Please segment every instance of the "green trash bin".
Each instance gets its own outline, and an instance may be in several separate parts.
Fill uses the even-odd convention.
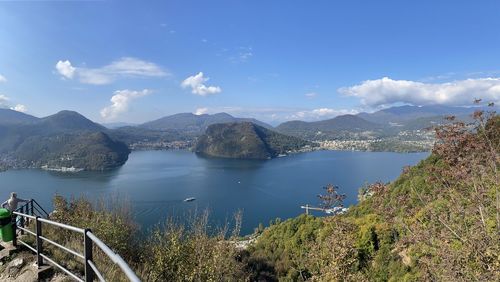
[[[4,208],[0,209],[0,237],[4,242],[8,242],[13,240],[13,236],[12,219],[11,212],[7,209],[2,209]]]

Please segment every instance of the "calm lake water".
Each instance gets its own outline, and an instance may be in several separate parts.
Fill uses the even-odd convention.
[[[138,151],[131,154],[127,163],[122,167],[113,171],[99,172],[61,173],[38,170],[16,170],[0,173],[0,199],[7,198],[11,191],[17,191],[20,197],[36,199],[41,205],[50,209],[52,197],[56,193],[66,196],[78,196],[83,194],[91,198],[103,196],[125,197],[130,200],[138,221],[145,230],[172,215],[180,217],[195,209],[199,211],[209,208],[214,224],[221,224],[239,209],[243,210],[243,223],[242,234],[249,234],[260,222],[267,226],[270,220],[278,217],[284,219],[296,216],[304,212],[299,207],[305,204],[318,205],[317,194],[322,193],[322,187],[329,183],[340,186],[340,192],[347,194],[346,205],[356,204],[358,189],[366,183],[395,180],[405,165],[413,165],[429,155],[426,153],[414,153],[408,154],[377,152],[358,152],[320,151],[298,154],[266,161],[215,159],[204,158],[187,151]],[[196,201],[187,203],[182,201],[189,197],[195,197]]]

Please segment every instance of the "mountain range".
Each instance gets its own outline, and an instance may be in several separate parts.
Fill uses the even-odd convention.
[[[395,136],[404,131],[418,131],[447,122],[444,118],[449,115],[453,115],[462,120],[467,121],[471,120],[470,115],[477,110],[495,110],[495,108],[475,107],[422,106],[412,106],[406,105],[404,106],[393,107],[370,113],[363,112],[356,115],[343,115],[330,119],[312,122],[298,121],[290,121],[282,123],[275,128],[278,132],[303,138],[309,140],[341,140],[385,138]]]
[[[181,130],[195,134],[203,134],[207,127],[213,124],[224,123],[250,122],[265,128],[271,128],[273,126],[252,118],[236,118],[226,113],[206,114],[197,115],[190,113],[179,113],[141,124],[139,127],[154,130]]]
[[[343,137],[340,139],[348,139],[353,137],[354,135],[362,133],[367,134],[379,134],[383,131],[384,126],[366,120],[356,115],[342,115],[331,119],[313,122],[295,121],[284,122],[275,128],[277,131],[281,133],[299,137],[310,140],[337,139]]]
[[[225,113],[195,115],[191,113],[181,113],[163,117],[159,119],[134,126],[129,126],[116,128],[112,134],[129,145],[145,138],[153,143],[157,141],[168,142],[179,140],[192,140],[202,135],[211,124],[239,122],[251,122],[265,128],[273,130],[283,134],[290,135],[309,140],[323,140],[338,139],[343,140],[383,138],[396,135],[403,130],[419,130],[445,122],[444,117],[448,115],[455,115],[465,120],[474,110],[483,108],[435,106],[400,106],[385,109],[371,113],[362,112],[356,115],[342,115],[331,119],[309,122],[297,120],[284,122],[275,127],[261,121],[251,118],[238,118]]]
[[[393,107],[377,111],[373,113],[368,113],[364,112],[357,114],[357,116],[369,121],[382,124],[401,123],[421,118],[438,117],[443,117],[447,115],[463,116],[471,114],[475,109],[486,109],[483,107],[454,107],[437,105],[425,106],[415,106],[405,105],[403,106]]]
[[[269,124],[250,118],[238,118],[225,113],[196,115],[189,113],[176,114],[138,125],[132,125],[111,129],[90,120],[75,111],[62,111],[53,115],[41,118],[7,109],[0,109],[0,166],[9,167],[23,166],[38,167],[43,165],[64,166],[78,166],[87,169],[107,169],[121,165],[127,160],[130,147],[139,142],[146,144],[162,144],[175,141],[193,142],[199,138],[213,125],[230,123],[234,129],[239,127],[235,124],[242,123],[250,129],[249,123],[254,125],[253,130],[255,134],[264,132],[268,136],[288,135],[311,141],[324,140],[366,140],[380,138],[392,138],[404,131],[419,131],[424,128],[444,122],[443,117],[447,115],[455,115],[464,119],[481,107],[471,108],[435,106],[401,106],[381,110],[373,113],[362,113],[355,115],[344,115],[329,119],[315,122],[295,121],[285,122],[274,128]],[[280,150],[274,150],[266,156],[279,154]],[[213,127],[211,131],[216,132],[218,127]],[[79,153],[85,151],[85,156]],[[277,138],[282,141],[286,138]]]

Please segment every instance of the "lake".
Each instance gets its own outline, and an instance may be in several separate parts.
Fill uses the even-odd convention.
[[[428,153],[352,152],[348,151],[319,151],[297,154],[265,161],[248,160],[215,159],[200,157],[188,151],[136,151],[131,153],[128,162],[119,169],[103,172],[59,173],[33,169],[27,170],[13,170],[0,173],[0,200],[7,199],[10,191],[17,191],[20,198],[35,198],[45,209],[52,209],[51,201],[54,194],[58,193],[65,196],[78,196],[83,194],[91,198],[106,196],[129,198],[137,220],[144,230],[164,220],[169,216],[181,217],[196,209],[200,211],[208,208],[215,224],[221,224],[238,210],[243,210],[242,234],[249,234],[260,222],[267,226],[270,220],[278,217],[284,219],[296,216],[304,212],[299,206],[306,204],[319,205],[317,195],[324,192],[322,188],[329,183],[339,185],[341,193],[346,194],[346,206],[356,203],[358,190],[363,185],[377,181],[387,182],[396,179],[405,165],[413,165],[428,156]],[[187,197],[196,197],[194,202],[183,202]]]

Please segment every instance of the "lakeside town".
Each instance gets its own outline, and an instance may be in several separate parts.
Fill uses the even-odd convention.
[[[413,131],[402,131],[396,136],[363,140],[352,139],[342,140],[330,140],[312,141],[312,145],[308,145],[296,150],[285,152],[289,154],[304,153],[313,151],[324,150],[353,151],[384,151],[405,153],[408,152],[421,152],[430,151],[434,143],[434,136],[430,133],[426,131],[415,130]],[[190,150],[195,142],[194,140],[182,141],[152,141],[144,140],[129,144],[129,149],[133,151],[146,150]],[[35,168],[36,164],[18,160],[9,155],[0,155],[0,172],[12,169]],[[51,166],[44,165],[40,168],[47,170],[52,170],[66,172],[77,172],[82,170],[63,167]],[[283,157],[283,154],[278,157]]]

